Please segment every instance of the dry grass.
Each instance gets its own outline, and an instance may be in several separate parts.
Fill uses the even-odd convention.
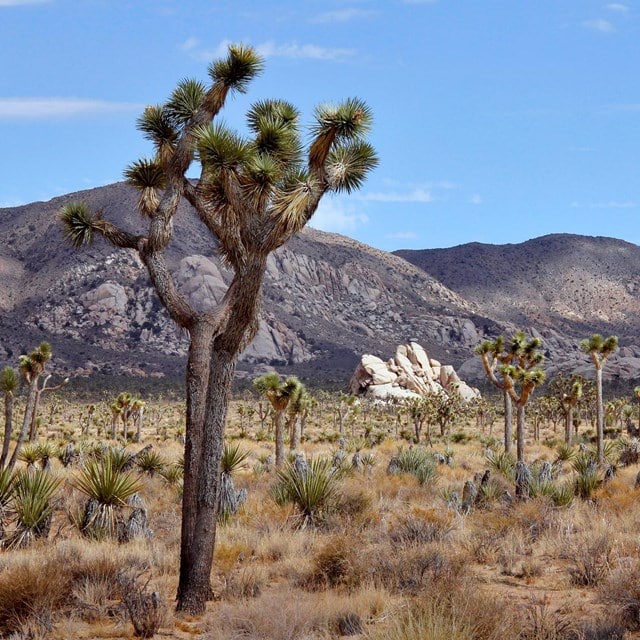
[[[212,584],[216,598],[203,618],[195,620],[169,614],[177,585],[180,530],[180,485],[170,485],[159,475],[143,477],[142,497],[147,505],[153,537],[122,545],[85,540],[71,522],[69,514],[84,504],[67,481],[78,473],[78,466],[64,468],[55,460],[55,472],[64,480],[49,539],[23,551],[5,551],[0,554],[0,636],[19,638],[132,638],[133,628],[124,602],[120,577],[124,568],[137,576],[145,596],[157,591],[162,603],[156,637],[228,639],[335,638],[352,633],[361,638],[398,640],[424,638],[602,640],[640,632],[640,592],[636,585],[640,562],[637,532],[640,527],[640,490],[633,488],[638,466],[620,469],[614,480],[599,487],[590,501],[577,500],[569,507],[558,508],[545,496],[523,502],[502,500],[502,489],[513,489],[507,480],[491,472],[501,491],[463,515],[446,504],[453,490],[462,496],[463,483],[486,471],[485,440],[469,426],[455,429],[465,433],[464,442],[452,443],[435,437],[434,451],[452,450],[454,465],[436,465],[437,481],[423,486],[411,474],[387,475],[387,464],[400,445],[389,428],[387,440],[372,448],[377,462],[370,473],[353,472],[341,479],[336,501],[320,521],[300,530],[297,510],[291,505],[277,505],[270,493],[276,477],[258,464],[274,448],[270,440],[254,440],[258,423],[255,416],[239,446],[252,452],[247,467],[234,476],[236,487],[248,489],[248,500],[238,513],[218,527]],[[126,447],[134,453],[149,441],[172,464],[182,456],[179,427],[184,414],[177,404],[151,409],[143,443]],[[332,456],[337,444],[325,440],[332,433],[328,414],[310,419],[304,450],[307,456]],[[78,444],[77,412],[64,409],[51,430],[58,435],[65,429]],[[527,459],[555,460],[556,450],[539,442],[527,445]],[[557,482],[571,483],[574,476],[569,463],[562,465]],[[240,432],[233,408],[228,433],[234,437]],[[99,408],[97,421],[109,422]],[[374,430],[384,430],[383,416]]]

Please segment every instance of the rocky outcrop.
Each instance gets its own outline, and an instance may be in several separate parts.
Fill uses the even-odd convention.
[[[379,399],[398,398],[417,398],[435,393],[457,394],[466,402],[480,397],[480,392],[463,382],[451,365],[443,365],[436,360],[430,359],[422,346],[415,341],[405,345],[399,345],[393,358],[385,362],[378,357],[367,354],[363,355],[350,382],[350,393]]]

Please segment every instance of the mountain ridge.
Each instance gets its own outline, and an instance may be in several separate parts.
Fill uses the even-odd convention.
[[[624,241],[556,233],[511,246],[474,243],[451,248],[387,253],[344,236],[308,228],[268,258],[264,287],[264,308],[258,337],[245,353],[240,366],[241,373],[251,375],[272,366],[313,379],[346,385],[362,352],[388,359],[398,344],[417,339],[434,358],[458,367],[472,380],[483,377],[472,349],[481,339],[521,328],[544,339],[551,370],[570,366],[588,372],[589,363],[577,348],[577,340],[597,330],[619,329],[624,350],[612,375],[630,379],[640,373],[640,306],[633,296],[640,286],[640,248]],[[177,330],[162,307],[135,252],[119,251],[98,240],[93,247],[75,251],[65,240],[57,217],[60,206],[80,198],[118,225],[140,233],[135,191],[121,182],[23,206],[0,209],[0,365],[9,364],[43,338],[54,344],[55,367],[69,375],[129,375],[159,377],[175,373],[183,362],[188,342],[184,333]],[[176,217],[176,235],[165,255],[178,285],[194,306],[203,310],[222,296],[232,274],[216,256],[216,243],[188,205],[183,202]]]

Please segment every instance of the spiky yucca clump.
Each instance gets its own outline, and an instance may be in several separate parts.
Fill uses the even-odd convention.
[[[437,476],[437,469],[432,455],[424,449],[417,447],[414,448],[401,450],[396,457],[396,466],[399,473],[409,473],[417,478],[420,485],[428,484],[436,480]]]
[[[73,486],[89,498],[85,508],[81,524],[82,533],[90,538],[101,539],[105,537],[118,538],[119,511],[127,504],[127,499],[141,489],[141,484],[138,476],[132,472],[125,472],[115,467],[110,457],[100,461],[95,460],[87,463],[81,473],[73,482]]]
[[[233,444],[225,443],[221,460],[221,470],[222,472],[230,475],[245,465],[245,461],[250,457],[250,451],[240,449],[240,445],[237,443]]]
[[[44,470],[27,470],[17,474],[15,481],[10,509],[16,521],[15,531],[6,539],[5,546],[9,548],[20,548],[29,546],[34,540],[48,536],[53,510],[52,497],[62,481]]]
[[[301,472],[293,465],[287,463],[283,468],[277,470],[277,482],[272,491],[272,495],[278,504],[292,503],[297,506],[303,519],[303,526],[308,523],[317,523],[323,514],[328,511],[337,495],[339,484],[339,479],[332,469],[331,461],[323,458],[316,458],[307,463],[307,471]]]
[[[569,461],[573,459],[577,453],[573,446],[563,442],[558,445],[557,450],[557,460],[562,461]]]
[[[143,472],[152,476],[158,473],[162,473],[163,469],[167,466],[167,461],[158,452],[151,450],[147,450],[142,452],[140,456],[136,460],[137,467]]]
[[[39,452],[38,445],[34,444],[25,444],[20,450],[17,457],[19,461],[26,463],[27,467],[28,468],[32,467],[41,457]]]
[[[105,462],[110,464],[114,471],[121,471],[132,465],[134,455],[121,447],[108,447],[102,451],[101,457]]]
[[[175,463],[166,465],[159,473],[165,480],[169,485],[174,486],[178,485],[182,481],[184,474],[184,467]]]
[[[575,482],[575,494],[584,499],[590,499],[595,491],[601,484],[601,479],[598,470],[595,452],[589,451],[585,451],[576,456],[572,461],[571,465],[577,476]]]
[[[491,470],[500,474],[510,481],[515,481],[515,460],[512,455],[506,452],[495,452],[491,450],[486,455],[487,462]]]

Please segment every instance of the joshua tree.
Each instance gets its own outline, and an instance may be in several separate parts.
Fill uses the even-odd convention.
[[[287,407],[287,420],[290,439],[290,448],[292,451],[298,449],[302,434],[301,422],[303,417],[308,412],[311,400],[311,398],[304,384],[300,382],[297,390],[292,396]]]
[[[507,348],[512,357],[511,364],[502,365],[500,369],[506,389],[517,408],[517,429],[516,433],[517,447],[517,462],[524,462],[525,420],[525,407],[535,388],[544,382],[545,374],[543,370],[537,368],[544,358],[543,354],[538,351],[542,344],[540,338],[534,338],[527,342],[524,332],[519,331],[514,334]]]
[[[8,469],[13,469],[17,460],[18,454],[27,436],[27,434],[35,417],[39,387],[39,381],[45,370],[45,367],[52,354],[50,345],[46,342],[42,342],[39,346],[27,355],[21,355],[19,358],[19,373],[28,385],[28,391],[23,422],[18,439],[8,464]]]
[[[481,357],[485,372],[492,384],[502,391],[504,406],[504,418],[505,422],[504,441],[505,452],[510,454],[512,447],[512,407],[511,398],[508,392],[504,376],[500,380],[496,374],[496,371],[500,372],[500,367],[511,363],[513,359],[513,354],[509,351],[505,349],[505,340],[503,336],[498,336],[494,341],[486,340],[476,347],[475,353]]]
[[[36,386],[36,392],[29,430],[29,442],[33,442],[36,440],[38,428],[39,419],[37,416],[41,397],[44,392],[49,392],[58,390],[65,386],[69,382],[69,378],[65,378],[61,383],[53,386],[47,386],[52,374],[48,374],[43,380],[41,385]]]
[[[602,373],[603,367],[610,355],[614,353],[618,346],[618,336],[610,336],[606,339],[599,334],[594,334],[589,338],[585,339],[580,342],[580,349],[584,352],[589,354],[594,365],[596,374],[596,422],[597,444],[597,452],[598,464],[604,464],[604,415],[602,391]]]
[[[583,380],[581,376],[575,374],[567,378],[562,373],[558,373],[556,377],[549,383],[549,390],[551,394],[557,398],[560,407],[564,418],[565,432],[565,442],[570,445],[572,437],[572,424],[573,414],[579,402],[583,395]]]
[[[0,457],[0,469],[4,468],[8,455],[13,424],[13,411],[15,400],[15,392],[19,384],[19,380],[18,375],[12,367],[6,366],[0,373],[0,390],[4,395],[5,423],[2,450]]]
[[[284,422],[286,413],[290,402],[294,402],[301,390],[301,382],[295,377],[289,377],[283,381],[277,373],[268,373],[256,379],[253,383],[256,390],[268,399],[274,411],[275,443],[275,461],[276,467],[281,467],[284,462],[284,448],[285,426]]]
[[[187,366],[187,408],[180,572],[176,608],[196,614],[204,611],[205,601],[213,596],[210,584],[220,484],[220,462],[231,384],[239,354],[251,341],[257,332],[262,283],[269,254],[301,230],[312,217],[324,193],[356,190],[377,161],[373,148],[363,138],[371,123],[370,109],[360,99],[350,99],[337,106],[327,105],[316,108],[311,144],[305,161],[300,140],[297,109],[283,100],[266,100],[256,103],[248,112],[248,123],[253,137],[247,141],[215,120],[230,93],[246,91],[250,81],[262,70],[263,62],[251,47],[230,46],[227,58],[213,62],[209,69],[210,86],[194,80],[182,80],[164,105],[147,107],[139,120],[139,129],[154,143],[156,154],[151,160],[142,159],[129,166],[125,173],[128,182],[140,190],[139,211],[148,221],[147,233],[135,234],[124,231],[79,203],[67,205],[60,214],[70,240],[75,246],[90,243],[96,233],[117,247],[137,251],[161,300],[174,322],[189,334],[190,344]],[[207,313],[198,313],[176,286],[163,255],[172,239],[179,203],[186,198],[217,241],[217,251],[235,273],[223,300]],[[194,160],[199,160],[201,171],[197,181],[185,177]]]
[[[434,407],[430,397],[423,397],[419,398],[412,398],[406,402],[406,407],[413,423],[414,429],[414,434],[415,442],[419,444],[423,427],[425,423],[427,424],[426,439],[429,445],[432,446],[431,433],[430,425],[434,417]]]

